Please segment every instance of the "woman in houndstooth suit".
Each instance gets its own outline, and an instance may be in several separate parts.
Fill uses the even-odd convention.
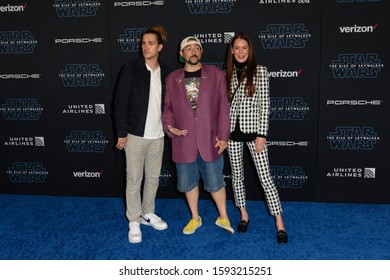
[[[232,183],[234,194],[235,204],[240,210],[241,220],[238,226],[238,232],[242,233],[246,232],[249,224],[249,216],[246,207],[246,193],[244,183],[244,170],[243,153],[244,143],[248,146],[252,158],[255,164],[259,179],[264,190],[267,203],[270,212],[275,218],[277,233],[277,239],[278,243],[287,243],[288,239],[281,214],[282,210],[278,192],[270,174],[269,167],[268,152],[266,142],[266,138],[268,133],[270,100],[269,93],[269,78],[267,68],[256,64],[252,45],[250,40],[245,34],[238,34],[233,37],[230,44],[227,57],[226,74],[228,89],[228,96],[230,104],[230,128],[231,134],[228,146],[228,153],[230,160],[232,176]]]

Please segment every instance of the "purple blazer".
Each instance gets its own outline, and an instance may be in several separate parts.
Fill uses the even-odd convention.
[[[196,111],[194,112],[188,99],[185,87],[184,72],[183,68],[176,70],[167,76],[166,81],[166,90],[165,103],[162,120],[164,131],[171,137],[172,143],[172,158],[175,163],[188,163],[195,162],[197,157],[198,151],[205,162],[212,162],[216,160],[222,155],[217,153],[219,149],[215,147],[216,139],[228,141],[230,134],[230,121],[227,94],[227,88],[225,76],[222,70],[214,66],[202,64],[200,87]],[[187,136],[172,136],[168,131],[168,125],[184,130],[188,130]]]

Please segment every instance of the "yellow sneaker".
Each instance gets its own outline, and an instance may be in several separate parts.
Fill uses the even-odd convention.
[[[232,234],[234,233],[234,229],[231,227],[230,222],[228,218],[224,219],[221,219],[219,216],[215,223],[218,227],[220,227],[229,232]]]
[[[191,219],[188,224],[184,227],[183,232],[184,234],[188,235],[193,234],[196,230],[197,229],[201,226],[202,226],[202,222],[201,217],[199,217],[199,221],[194,220],[196,219]]]

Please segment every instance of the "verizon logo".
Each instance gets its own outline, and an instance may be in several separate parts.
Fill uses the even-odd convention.
[[[270,71],[269,73],[269,77],[278,78],[296,78],[300,76],[302,72],[302,68],[297,71],[286,71],[282,70],[276,71]]]
[[[98,178],[102,177],[104,171],[103,170],[99,172],[82,171],[84,172],[73,172],[73,176],[76,178]]]
[[[374,32],[378,25],[378,23],[374,24],[376,25],[368,26],[359,26],[355,24],[354,26],[349,26],[339,27],[341,33],[370,33]]]
[[[27,5],[27,3],[26,3],[22,5],[12,5],[8,4],[5,6],[0,6],[0,12],[23,12],[25,9]]]

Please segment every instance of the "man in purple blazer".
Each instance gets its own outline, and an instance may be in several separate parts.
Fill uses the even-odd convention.
[[[200,175],[204,183],[204,189],[210,193],[216,204],[219,214],[215,224],[231,233],[235,233],[230,224],[226,210],[226,193],[223,172],[224,163],[222,153],[226,148],[230,133],[229,107],[226,93],[227,87],[224,73],[218,67],[201,64],[201,56],[203,51],[201,43],[196,37],[190,36],[183,39],[180,45],[180,60],[185,63],[185,67],[172,72],[166,79],[166,91],[164,111],[162,116],[163,128],[172,141],[172,158],[176,165],[178,180],[177,189],[185,194],[192,217],[188,224],[183,229],[183,234],[193,234],[203,223],[198,211],[199,187]]]

